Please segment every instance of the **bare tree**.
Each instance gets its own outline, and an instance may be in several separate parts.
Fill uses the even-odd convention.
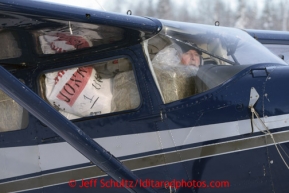
[[[240,28],[244,29],[245,28],[279,30],[288,30],[289,26],[289,0],[280,0],[276,1],[268,0],[263,0],[264,6],[257,1],[239,0],[184,0],[180,3],[177,4],[176,1],[170,0],[138,0],[132,1],[128,0],[124,0],[120,3],[115,0],[107,1],[113,11],[125,13],[128,9],[132,10],[133,14],[134,15],[156,17],[156,18],[181,21],[194,23],[198,23],[214,25],[215,21],[219,21],[221,26],[227,26]],[[237,3],[237,7],[233,5]]]
[[[247,4],[246,7],[246,19],[247,19],[245,27],[248,28],[261,28],[259,27],[258,26],[260,22],[258,19],[258,8],[257,10],[258,5],[258,1],[253,1],[251,2],[249,3],[251,4]]]
[[[169,0],[159,0],[157,4],[157,14],[160,19],[172,19],[173,17],[171,10],[171,1]]]
[[[155,17],[157,17],[155,7],[155,3],[154,5],[153,0],[147,0],[148,4],[147,3],[147,7],[137,6],[141,9],[145,9],[146,11],[146,16]]]
[[[240,28],[242,29],[246,28],[246,27],[248,20],[247,15],[246,17],[247,7],[246,2],[248,1],[242,0],[238,0],[237,13],[236,21],[235,26],[236,28]]]
[[[274,10],[272,6],[272,1],[270,0],[266,0],[265,3],[261,18],[262,28],[263,29],[267,29],[265,30],[272,29],[273,29],[274,22],[273,15]]]
[[[198,23],[211,24],[213,24],[215,22],[214,19],[214,7],[213,5],[215,1],[201,0],[199,0],[198,3],[198,10],[197,19]]]
[[[287,31],[288,17],[288,11],[289,1],[287,0],[282,0],[281,3],[282,7],[281,5],[282,9],[282,29],[283,31]]]
[[[220,25],[223,26],[232,26],[232,18],[234,18],[234,13],[231,9],[230,7],[230,3],[226,2],[225,2],[222,0],[219,0],[215,1],[210,1],[213,5],[213,20],[215,21],[219,21]]]

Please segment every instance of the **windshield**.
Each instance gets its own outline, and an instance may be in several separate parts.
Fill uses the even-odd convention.
[[[225,63],[233,65],[249,65],[261,63],[274,63],[287,64],[269,51],[262,45],[245,32],[239,29],[216,26],[203,25],[199,24],[194,24],[178,22],[174,22],[162,20],[164,26],[161,34],[171,39],[179,44],[186,44],[199,50],[208,55],[207,57],[214,58],[220,60],[220,63]]]
[[[280,64],[287,65],[285,62],[275,55],[245,32],[238,29],[215,26],[177,22],[161,20],[163,27],[162,31],[156,36],[144,42],[144,48],[148,57],[152,73],[165,103],[176,101],[196,94],[201,93],[220,85],[231,78],[237,73],[251,65],[265,63]]]

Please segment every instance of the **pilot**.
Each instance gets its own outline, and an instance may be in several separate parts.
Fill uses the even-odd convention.
[[[199,50],[195,49],[192,47],[186,46],[188,45],[184,45],[181,47],[183,54],[181,56],[180,61],[181,59],[181,64],[188,66],[194,66],[199,68],[202,63],[202,61],[201,52]]]

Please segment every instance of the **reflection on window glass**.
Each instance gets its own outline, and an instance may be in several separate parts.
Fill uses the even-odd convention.
[[[251,65],[266,63],[275,63],[286,65],[286,63],[266,49],[254,39],[246,33],[241,30],[216,26],[208,26],[204,25],[178,22],[173,22],[161,20],[163,27],[161,32],[157,35],[144,43],[144,49],[148,55],[150,68],[163,99],[164,103],[168,103],[189,97],[216,87],[224,83],[239,72]]]
[[[270,51],[278,56],[283,58],[286,63],[289,64],[289,45],[284,45],[268,44],[264,44],[264,46],[268,48]]]
[[[40,46],[39,51],[44,54],[54,54],[68,52],[81,49],[92,47],[96,47],[101,45],[110,44],[119,41],[123,39],[123,30],[119,28],[115,27],[106,26],[81,23],[71,22],[55,21],[59,23],[64,27],[56,28],[47,28],[39,30],[34,32],[34,36],[39,40]]]
[[[26,110],[24,109],[17,103],[8,96],[2,91],[0,89],[0,115],[1,113],[0,120],[0,132],[10,131],[22,129],[26,128],[28,124],[28,114]]]
[[[0,59],[3,59],[16,58],[21,56],[21,49],[20,49],[16,40],[12,33],[7,31],[2,31],[4,32],[0,32],[0,38],[1,42],[0,47],[1,52],[0,53]]]
[[[175,44],[171,44],[163,49],[156,55],[152,61],[152,65],[156,75],[160,88],[162,91],[164,99],[166,103],[174,101],[185,98],[191,96],[195,93],[195,81],[194,77],[195,77],[199,66],[202,61],[200,58],[201,57],[197,51],[193,50],[192,51],[186,50],[182,56],[182,48]]]
[[[69,119],[75,119],[83,117],[92,116],[137,108],[140,103],[140,98],[136,82],[130,61],[125,58],[121,58],[104,62],[96,63],[89,66],[85,66],[61,70],[44,74],[40,79],[41,91],[41,96],[45,99],[62,114]]]

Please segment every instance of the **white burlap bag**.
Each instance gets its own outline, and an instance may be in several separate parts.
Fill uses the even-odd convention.
[[[71,119],[79,117],[89,116],[108,113],[111,111],[111,101],[112,97],[111,84],[111,79],[101,79],[97,74],[93,67],[79,67],[45,74],[46,76],[45,82],[46,84],[46,96],[49,102],[61,112],[65,116]]]

